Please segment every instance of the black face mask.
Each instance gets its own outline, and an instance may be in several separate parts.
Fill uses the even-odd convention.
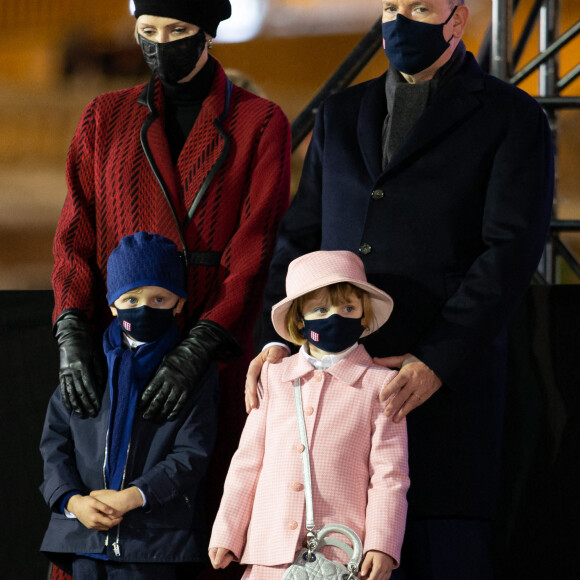
[[[193,71],[206,45],[205,33],[201,29],[195,34],[172,42],[160,43],[149,40],[139,34],[139,41],[145,61],[152,71],[158,75],[161,81],[170,84],[174,84],[186,77]]]
[[[169,309],[153,308],[146,306],[142,306],[137,308],[117,309],[117,318],[122,330],[132,338],[137,341],[142,342],[152,342],[161,337],[170,327],[174,322],[174,308]]]
[[[443,54],[450,44],[443,36],[443,27],[449,22],[458,7],[456,5],[449,16],[443,23],[435,24],[410,19],[398,13],[395,20],[382,23],[383,44],[384,50],[390,62],[398,71],[412,75],[427,69]]]
[[[301,333],[307,341],[321,350],[332,353],[342,352],[354,344],[360,337],[364,330],[362,323],[362,317],[358,318],[347,318],[334,313],[329,318],[309,320],[303,319],[304,327],[301,331]]]

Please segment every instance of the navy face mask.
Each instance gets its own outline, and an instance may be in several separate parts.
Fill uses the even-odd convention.
[[[450,40],[446,41],[443,35],[443,28],[455,13],[457,6],[455,6],[446,21],[440,24],[434,24],[412,20],[398,13],[395,20],[382,23],[382,30],[384,51],[393,67],[401,72],[412,75],[424,70],[433,64],[445,51],[449,46]]]
[[[329,318],[310,320],[303,319],[304,327],[301,331],[302,336],[310,343],[321,350],[332,353],[342,352],[354,344],[361,335],[364,329],[362,325],[362,317],[358,318],[346,318],[337,314],[333,314]]]
[[[168,309],[153,308],[146,306],[142,306],[137,308],[117,309],[117,315],[118,321],[123,331],[137,341],[142,342],[152,342],[161,337],[170,327],[174,322],[174,308]]]
[[[174,41],[163,43],[158,43],[147,39],[139,34],[139,41],[145,61],[151,70],[158,75],[162,82],[174,84],[186,77],[193,71],[205,47],[206,42],[205,33],[200,29],[196,34]]]

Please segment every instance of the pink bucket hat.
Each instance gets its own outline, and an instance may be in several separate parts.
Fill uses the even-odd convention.
[[[361,336],[365,336],[375,331],[387,321],[393,309],[393,300],[389,295],[367,282],[364,266],[361,259],[355,254],[349,251],[316,251],[302,256],[292,261],[289,266],[286,281],[286,289],[287,297],[273,306],[271,315],[274,328],[279,335],[286,340],[291,340],[287,331],[285,317],[295,298],[329,285],[341,282],[346,282],[358,287],[369,293],[374,313],[374,320],[368,321],[369,327],[365,329]]]

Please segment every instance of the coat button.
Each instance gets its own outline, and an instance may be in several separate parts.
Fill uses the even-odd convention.
[[[298,527],[298,523],[295,521],[289,521],[287,525],[287,528],[291,530],[293,530],[297,528]]]
[[[310,407],[306,407],[304,410],[305,415],[309,415],[308,416],[312,415],[314,411],[313,407],[309,406]]]
[[[364,255],[367,255],[371,253],[372,249],[371,245],[367,243],[362,243],[359,248],[359,252]]]
[[[316,371],[315,370],[314,375],[315,380],[319,382],[322,381],[323,377],[323,373],[320,371]]]
[[[300,444],[296,445],[296,450],[298,453],[302,453],[303,452],[305,448],[303,444]]]
[[[298,491],[302,491],[303,487],[303,484],[299,482],[296,482],[292,484],[292,490],[298,492]]]
[[[383,198],[384,197],[384,193],[383,190],[377,189],[372,191],[371,196],[373,200],[379,200]]]

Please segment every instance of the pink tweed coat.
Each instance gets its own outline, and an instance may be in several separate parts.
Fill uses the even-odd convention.
[[[314,516],[317,529],[328,523],[343,523],[355,530],[363,540],[364,551],[379,550],[399,561],[407,508],[406,493],[409,486],[406,425],[404,421],[396,424],[382,414],[384,406],[377,398],[381,388],[396,376],[396,372],[375,365],[363,346],[358,346],[343,359],[325,371],[315,370],[301,352],[278,363],[264,365],[261,377],[259,408],[250,413],[226,479],[222,500],[212,531],[210,546],[228,548],[241,563],[271,566],[291,563],[305,538],[305,506],[301,452],[293,394],[293,379],[301,378],[303,404],[311,458]],[[344,560],[343,553],[336,550],[332,556]]]

